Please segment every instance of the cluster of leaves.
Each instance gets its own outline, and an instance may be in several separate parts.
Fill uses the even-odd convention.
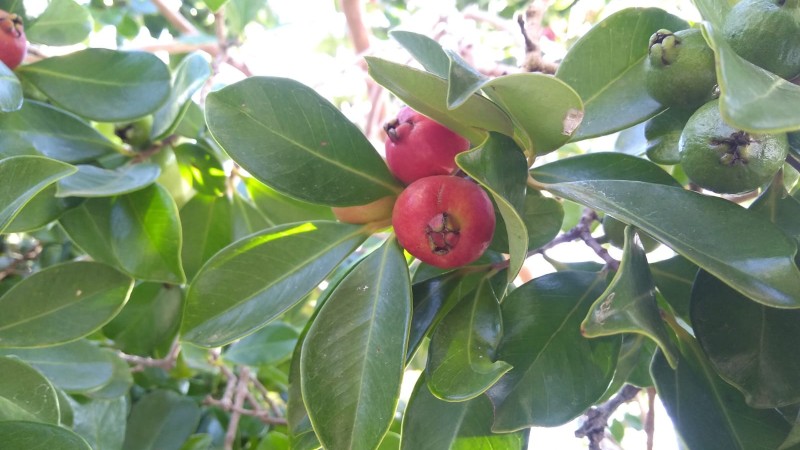
[[[646,94],[642,70],[649,36],[660,28],[688,28],[687,22],[658,9],[626,9],[604,20],[572,47],[555,77],[528,73],[488,79],[432,39],[405,31],[392,33],[425,70],[370,57],[370,76],[407,104],[470,139],[474,148],[456,157],[459,167],[493,196],[498,216],[497,234],[486,256],[469,267],[446,271],[408,261],[388,230],[333,221],[329,207],[364,204],[402,191],[367,138],[332,105],[308,87],[290,79],[256,76],[209,94],[203,106],[190,100],[212,74],[204,57],[185,54],[172,69],[151,54],[90,48],[0,72],[0,230],[6,264],[0,280],[0,434],[12,448],[29,448],[46,440],[61,449],[201,449],[216,445],[233,415],[202,400],[227,395],[232,369],[254,368],[258,382],[286,397],[271,399],[286,413],[287,425],[270,426],[250,416],[238,426],[240,446],[254,448],[520,448],[526,444],[528,427],[562,425],[614,394],[624,383],[655,387],[688,448],[789,449],[800,444],[798,359],[794,356],[800,333],[800,274],[796,261],[800,225],[800,196],[790,186],[797,175],[789,167],[749,207],[684,189],[680,178],[632,152],[589,153],[532,166],[531,162],[572,142],[634,128],[664,109]],[[748,131],[783,132],[800,129],[798,87],[740,60],[714,32],[727,2],[698,2],[706,35],[716,54],[723,112],[733,124]],[[629,223],[621,263],[615,272],[596,264],[559,264],[559,271],[516,286],[512,283],[531,252],[553,240],[566,223],[562,198]],[[651,264],[636,240],[638,228],[675,251],[675,257]],[[125,359],[168,356],[181,350],[175,369],[150,368],[133,374]],[[409,367],[423,369],[408,403],[398,409],[401,382]]]

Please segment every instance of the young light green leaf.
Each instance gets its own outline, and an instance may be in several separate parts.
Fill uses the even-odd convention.
[[[449,75],[450,59],[438,42],[422,34],[407,31],[393,30],[388,34],[397,41],[429,72],[443,79],[447,79]]]
[[[56,197],[106,197],[130,193],[153,184],[160,174],[160,167],[153,163],[143,163],[121,167],[114,170],[110,170],[90,165],[76,165],[77,172],[58,181]]]
[[[150,135],[151,140],[155,141],[163,139],[175,130],[191,104],[191,98],[194,93],[203,86],[206,81],[211,75],[211,68],[202,53],[196,52],[188,55],[182,60],[175,70],[172,79],[172,87],[169,97],[166,102],[153,116],[153,125]]]
[[[604,135],[627,128],[651,117],[664,108],[649,96],[645,87],[644,61],[648,53],[648,43],[651,35],[661,28],[678,31],[689,27],[687,22],[658,8],[627,8],[609,16],[595,26],[573,45],[560,65],[556,77],[567,83],[580,95],[585,107],[583,122],[572,137],[573,141]]]
[[[0,371],[3,375],[0,379],[0,422],[14,420],[59,424],[60,418],[58,397],[55,389],[50,382],[31,366],[15,358],[0,357]]]
[[[208,260],[234,240],[233,231],[233,217],[231,200],[226,197],[215,197],[198,194],[180,209],[180,218],[184,239],[187,244],[181,248],[181,257],[187,279],[192,280],[200,269]]]
[[[335,218],[330,208],[326,206],[299,201],[284,195],[274,190],[253,178],[245,178],[244,184],[252,201],[271,226],[308,220],[334,220]]]
[[[5,230],[28,202],[54,182],[77,171],[73,166],[48,158],[36,156],[15,156],[10,158],[0,159],[0,178],[3,182],[3,188],[0,192],[0,234]]]
[[[26,36],[30,42],[53,46],[63,46],[81,43],[89,34],[92,30],[92,22],[89,10],[72,0],[51,0],[44,12],[26,26]]]
[[[32,64],[24,65],[17,69],[17,74],[34,85],[53,101],[68,110],[88,119],[104,122],[115,122],[135,119],[156,111],[169,96],[171,78],[167,66],[153,54],[145,52],[121,51],[97,48],[89,48],[66,55],[46,58]]]
[[[105,400],[93,399],[70,400],[74,413],[74,423],[73,430],[80,435],[96,450],[118,450],[122,448],[125,432],[129,401],[125,395],[112,399]]]
[[[282,78],[252,77],[210,94],[207,99],[206,118],[211,133],[230,156],[256,178],[279,191],[298,199],[334,206],[348,206],[368,203],[382,197],[399,193],[401,189],[382,159],[359,129],[330,103],[310,88],[294,80]],[[302,175],[297,172],[298,168],[303,168]]]
[[[411,315],[411,288],[406,261],[394,238],[389,240],[363,260],[340,283],[325,303],[310,328],[303,344],[300,362],[301,381],[303,397],[311,421],[322,445],[327,448],[372,449],[378,446],[391,424],[398,403]]]
[[[82,437],[67,429],[57,425],[33,422],[19,421],[5,421],[0,423],[0,436],[3,436],[3,446],[9,449],[44,450],[54,449],[63,450],[93,450]]]
[[[15,74],[4,64],[0,61],[0,113],[5,113],[17,111],[23,106],[23,96],[21,84]]]
[[[200,346],[212,347],[220,346],[247,335],[262,327],[298,302],[324,279],[341,261],[366,239],[365,228],[351,225],[320,221],[303,223],[288,224],[266,230],[232,244],[208,261],[198,273],[189,287],[182,325],[182,339]]]
[[[195,430],[200,419],[201,412],[195,401],[172,391],[156,390],[147,394],[134,404],[129,415],[122,450],[180,450],[183,444]]]

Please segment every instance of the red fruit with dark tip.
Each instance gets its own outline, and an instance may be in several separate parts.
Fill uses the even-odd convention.
[[[495,227],[495,217],[492,203],[485,191],[475,183],[460,177],[439,175],[419,179],[408,186],[400,195],[395,203],[392,219],[392,224],[400,245],[416,258],[431,265],[442,268],[451,268],[463,266],[476,260],[482,255],[491,242]]]
[[[12,70],[19,66],[25,57],[27,50],[27,43],[21,18],[15,14],[11,14],[5,11],[0,10],[0,60],[8,67]]]
[[[419,179],[435,175],[450,175],[457,167],[454,158],[459,153],[469,149],[469,141],[440,124],[408,107],[404,107],[398,114],[397,118],[383,126],[388,136],[385,145],[385,153],[388,166],[393,175],[403,183],[409,184]]]

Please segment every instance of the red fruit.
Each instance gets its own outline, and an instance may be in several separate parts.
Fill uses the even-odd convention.
[[[385,152],[388,166],[393,175],[403,183],[408,184],[425,177],[436,175],[450,175],[457,167],[454,158],[459,153],[469,149],[469,141],[440,124],[408,107],[403,107],[399,113],[397,119],[386,124],[384,128],[388,136],[385,145]]]
[[[385,221],[388,222],[392,215],[393,208],[396,198],[395,196],[386,196],[368,204],[346,207],[333,207],[332,211],[338,220],[342,222],[354,224],[362,224]]]
[[[15,14],[11,14],[5,11],[0,10],[0,60],[12,70],[19,66],[25,57],[27,50],[27,43],[21,18]]]
[[[484,190],[473,182],[459,177],[438,175],[419,179],[408,186],[397,199],[392,217],[392,224],[400,245],[421,261],[440,268],[448,268],[459,267],[473,262],[482,255],[491,242],[495,226],[495,217],[492,203]]]

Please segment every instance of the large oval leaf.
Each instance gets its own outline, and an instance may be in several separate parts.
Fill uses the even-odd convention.
[[[586,340],[580,333],[580,325],[594,300],[601,295],[606,285],[601,275],[591,272],[574,272],[566,271],[543,276],[524,284],[510,293],[503,304],[504,334],[497,357],[515,367],[505,375],[487,392],[495,407],[494,431],[511,431],[533,426],[552,426],[566,423],[582,413],[602,396],[613,376],[622,340],[617,336]]]
[[[609,134],[644,121],[664,108],[646,93],[644,63],[648,51],[649,37],[658,30],[664,28],[674,31],[689,28],[687,22],[660,9],[654,8],[628,8],[611,15],[596,25],[575,43],[559,66],[556,76],[571,86],[583,99],[585,114],[581,125],[573,136],[573,141]]]
[[[78,401],[70,399],[70,403],[74,411],[74,431],[85,439],[96,450],[121,450],[125,434],[126,423],[129,407],[129,399],[125,396],[119,396],[113,399],[104,400],[92,399],[82,399]]]
[[[134,404],[129,415],[124,441],[123,450],[180,450],[183,444],[195,430],[200,419],[201,412],[195,401],[190,398],[171,391],[157,390],[147,394]]]
[[[72,0],[51,0],[44,12],[26,26],[26,36],[30,42],[53,46],[62,46],[82,43],[92,30],[92,20],[88,9]]]
[[[364,227],[321,221],[289,224],[269,229],[237,242],[220,252],[203,267],[190,285],[182,325],[182,339],[198,345],[210,347],[220,346],[251,333],[271,321],[299,301],[316,286],[348,255],[366,239]]]
[[[303,344],[300,365],[303,398],[316,433],[324,448],[375,449],[390,427],[398,403],[411,315],[411,286],[405,259],[395,240],[391,239],[356,266],[340,283],[322,307],[310,328]]]
[[[63,179],[59,179],[57,197],[67,197],[71,196],[82,197],[105,197],[129,193],[144,188],[155,182],[161,173],[159,165],[152,163],[144,163],[126,166],[113,170],[105,169],[90,165],[77,165],[77,172]]]
[[[0,380],[0,421],[17,420],[59,424],[59,404],[56,390],[48,380],[32,367],[15,358],[0,357],[0,373],[4,374]]]
[[[259,211],[272,226],[288,223],[312,220],[336,220],[330,207],[300,201],[282,194],[253,178],[245,178],[244,183],[251,199]]]
[[[78,435],[67,429],[56,425],[43,423],[19,421],[0,422],[0,434],[3,438],[2,446],[9,449],[44,450],[92,450],[88,443]]]
[[[435,40],[427,36],[409,31],[393,30],[388,34],[399,43],[429,72],[441,78],[446,79],[449,75],[450,60],[440,44]]]
[[[5,113],[16,111],[22,107],[23,103],[23,94],[21,85],[15,74],[4,64],[0,63],[0,112]]]
[[[621,153],[611,152],[598,152],[569,157],[537,167],[531,170],[531,175],[540,183],[558,183],[591,180],[618,180],[641,181],[676,186],[681,186],[672,176],[659,166],[645,159]]]
[[[401,190],[380,156],[359,129],[331,104],[310,88],[294,80],[281,78],[252,77],[210,94],[206,106],[206,119],[212,135],[235,161],[264,183],[288,195],[303,200],[335,206],[344,206],[364,204],[388,195],[395,195]]]
[[[0,298],[0,307],[3,311],[0,321],[0,347],[35,347],[55,345],[78,339],[92,333],[109,321],[120,311],[127,300],[133,286],[133,279],[104,264],[86,261],[78,261],[55,266],[36,272],[15,285]]]
[[[19,213],[24,206],[40,192],[56,181],[75,172],[75,168],[67,164],[47,158],[35,156],[16,156],[0,160],[0,179],[3,183],[3,188],[0,192],[0,232],[1,234]]]
[[[768,306],[787,308],[800,308],[800,272],[793,261],[797,250],[795,242],[767,220],[729,201],[670,186],[632,181],[606,180],[551,184],[547,188],[554,193],[602,211],[643,230],[702,268],[708,271],[747,296]]]
[[[206,81],[211,75],[211,66],[200,52],[196,52],[186,56],[175,69],[169,98],[161,108],[154,113],[152,130],[150,136],[153,141],[165,138],[173,132],[191,104],[191,98],[194,93],[203,86]]]
[[[95,48],[89,48],[65,56],[49,57],[35,63],[21,66],[16,73],[32,83],[57,104],[70,111],[92,120],[107,122],[131,120],[152,113],[162,105],[169,95],[171,78],[167,66],[153,54],[144,52],[129,52]]]
[[[233,209],[231,200],[225,196],[220,197],[197,194],[180,209],[180,217],[184,239],[187,244],[182,247],[181,256],[187,279],[192,280],[203,264],[218,252],[228,245],[233,242]]]

